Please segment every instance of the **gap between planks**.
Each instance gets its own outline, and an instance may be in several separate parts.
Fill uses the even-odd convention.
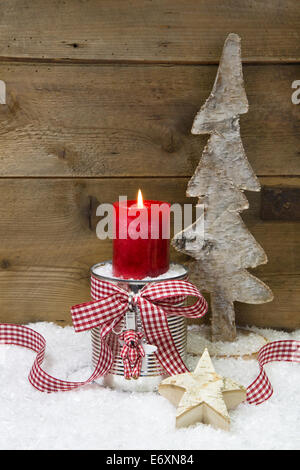
[[[132,59],[128,60],[122,59],[91,59],[57,58],[59,59],[51,58],[44,58],[12,57],[0,56],[0,62],[7,63],[34,64],[78,65],[112,65],[137,66],[135,65],[150,66],[195,66],[215,66],[220,64],[218,60],[207,61],[179,60],[164,61],[162,60],[150,60]],[[261,60],[257,58],[247,58],[242,60],[243,65],[252,65],[250,66],[259,65],[296,65],[300,64],[300,58],[287,58],[283,59],[265,58]]]
[[[86,176],[82,175],[78,176],[68,176],[50,175],[34,176],[30,175],[26,176],[11,176],[7,175],[3,176],[0,175],[0,180],[15,180],[34,179],[65,180],[83,179],[94,180],[104,180],[137,179],[156,179],[160,180],[167,179],[184,179],[191,178],[191,175],[153,175],[148,175],[140,176],[142,175],[112,176]],[[269,178],[267,179],[276,178],[283,178],[292,179],[300,178],[300,172],[299,175],[280,174],[268,175],[263,175],[257,174],[256,176],[259,178]]]

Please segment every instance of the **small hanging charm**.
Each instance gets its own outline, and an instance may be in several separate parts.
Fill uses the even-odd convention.
[[[122,346],[120,354],[122,358],[124,367],[124,375],[125,379],[130,380],[131,378],[138,379],[141,373],[142,372],[147,370],[148,360],[148,356],[157,350],[157,347],[146,343],[144,338],[144,342],[140,342],[144,336],[142,332],[136,331],[136,307],[133,301],[133,294],[130,294],[128,303],[129,305],[127,313],[126,311],[125,324],[126,330],[119,334],[119,341]]]
[[[141,338],[143,337],[143,333],[138,332],[133,330],[128,330],[121,333],[119,337],[120,342],[124,342],[121,350],[120,354],[123,360],[124,368],[124,377],[128,380],[132,378],[136,379],[140,376],[142,364],[143,357],[145,357],[145,352],[140,342]]]

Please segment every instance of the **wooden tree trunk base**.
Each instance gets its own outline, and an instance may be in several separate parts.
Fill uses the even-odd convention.
[[[226,342],[231,341],[235,341],[237,336],[235,322],[235,314],[233,301],[230,299],[230,295],[223,292],[220,288],[219,291],[215,291],[211,293],[211,308],[212,312],[211,323],[211,333],[212,341],[216,342],[221,341]]]
[[[235,342],[211,342],[210,326],[206,325],[190,325],[188,330],[187,349],[188,353],[194,355],[201,355],[206,347],[212,357],[225,358],[237,358],[241,357],[244,359],[255,359],[260,348],[269,342],[267,338],[260,334],[255,332],[250,329],[237,328],[237,336]]]

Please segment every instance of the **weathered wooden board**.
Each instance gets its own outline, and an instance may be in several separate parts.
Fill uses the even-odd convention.
[[[261,208],[261,216],[262,220],[277,220],[300,221],[300,187],[293,188],[272,186],[272,187],[262,187]]]
[[[90,297],[89,287],[88,270],[87,266],[81,268],[61,268],[44,266],[40,268],[31,267],[14,269],[0,272],[1,301],[0,322],[9,322],[23,324],[40,321],[49,321],[64,325],[71,324],[70,306],[80,302],[88,301]],[[271,287],[275,297],[272,303],[263,305],[235,304],[237,325],[254,325],[264,327],[289,329],[300,328],[299,309],[300,285],[300,276],[278,274],[271,277],[260,278]],[[204,321],[209,320],[209,315]]]
[[[216,66],[128,66],[60,65],[1,63],[0,68],[0,78],[7,84],[7,104],[0,107],[0,176],[188,176],[194,172],[207,139],[206,136],[192,136],[190,130],[195,114],[209,93],[213,83],[216,71]],[[299,108],[291,103],[291,82],[300,76],[300,65],[270,66],[244,66],[246,89],[250,104],[250,112],[241,118],[241,133],[246,152],[254,171],[260,175],[300,175],[300,129]]]
[[[300,77],[300,2],[296,0],[254,2],[250,0],[205,1],[182,0],[54,0],[50,3],[39,0],[12,0],[0,2],[0,79],[7,84],[7,104],[0,106],[0,321],[25,322],[43,320],[70,323],[69,306],[89,298],[89,266],[95,262],[111,257],[111,241],[99,241],[95,234],[95,209],[99,202],[115,201],[120,193],[134,198],[138,187],[143,188],[145,197],[166,199],[172,202],[192,202],[184,197],[188,176],[192,175],[207,140],[207,136],[191,136],[190,131],[195,114],[210,92],[216,71],[218,63],[224,39],[230,31],[241,35],[245,83],[251,111],[241,118],[241,133],[247,156],[262,185],[300,188],[300,130],[299,107],[291,103],[292,82]],[[246,224],[269,257],[269,263],[256,269],[255,273],[272,288],[276,299],[269,305],[236,304],[237,323],[289,328],[300,327],[299,310],[300,288],[300,235],[297,221],[260,220],[260,194],[247,193],[251,208],[242,214]],[[172,251],[173,258],[182,261],[187,259]],[[294,175],[292,179],[276,175]]]
[[[243,60],[248,61],[262,62],[279,61],[300,61],[299,31],[300,27],[300,9],[298,0],[265,0],[260,2],[251,0],[209,0],[205,1],[193,0],[132,0],[128,2],[121,0],[57,0],[49,2],[42,0],[10,0],[0,2],[0,56],[6,57],[73,60],[124,61],[156,61],[193,63],[218,62],[223,42],[228,33],[233,32],[237,33],[243,38]]]
[[[268,264],[255,268],[255,274],[260,278],[266,275],[279,273],[282,274],[300,274],[300,237],[299,222],[295,221],[270,221],[262,220],[260,216],[261,208],[261,195],[253,193],[247,192],[246,195],[249,201],[250,208],[241,214],[244,221],[255,238],[264,248],[268,257]],[[300,177],[294,177],[290,178],[284,177],[267,177],[265,178],[260,178],[261,185],[267,187],[279,187],[300,188]]]
[[[160,198],[172,202],[192,202],[183,197],[187,182],[186,178],[157,178],[154,185],[153,178],[91,179],[8,179],[0,179],[0,306],[0,321],[21,323],[45,320],[65,323],[70,322],[69,309],[70,305],[89,299],[89,268],[93,263],[111,258],[111,241],[101,241],[96,238],[95,227],[98,220],[95,216],[95,210],[99,202],[110,202],[116,200],[119,194],[127,194],[129,198],[134,198],[139,187],[143,189],[146,198],[156,198],[158,193]],[[291,328],[300,326],[299,309],[300,281],[300,235],[297,223],[283,222],[260,222],[259,217],[259,194],[251,194],[250,209],[243,214],[244,219],[257,240],[262,243],[270,259],[269,264],[259,268],[259,277],[271,287],[275,295],[274,303],[259,306],[241,304],[238,308],[237,322],[267,326]],[[271,183],[274,178],[261,178],[263,184]],[[174,259],[186,260],[173,252]]]
[[[267,326],[273,328],[284,328],[289,329],[300,328],[299,302],[300,294],[300,275],[284,275],[276,274],[273,276],[266,276],[261,279],[272,289],[274,296],[274,300],[268,304],[257,305],[241,304],[237,302],[235,305],[237,325],[254,325],[262,327]]]

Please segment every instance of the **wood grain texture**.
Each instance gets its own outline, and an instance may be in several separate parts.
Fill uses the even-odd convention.
[[[300,131],[299,108],[291,103],[292,82],[300,77],[300,0],[225,0],[200,1],[196,0],[61,0],[10,0],[0,2],[0,79],[7,84],[7,104],[0,106],[0,322],[53,321],[70,324],[69,306],[89,298],[89,267],[94,263],[111,257],[111,241],[98,241],[95,234],[96,222],[95,211],[98,203],[115,201],[120,193],[134,198],[138,187],[143,188],[145,197],[165,199],[171,202],[194,202],[184,197],[188,177],[193,174],[207,140],[207,136],[191,136],[190,131],[195,114],[210,92],[216,72],[218,64],[224,40],[229,32],[241,35],[244,79],[250,106],[250,112],[241,118],[241,135],[250,163],[263,185],[300,188]],[[299,327],[300,271],[300,243],[299,224],[294,221],[261,221],[260,216],[260,195],[249,193],[250,210],[243,212],[244,222],[269,256],[269,263],[256,269],[254,273],[273,288],[275,299],[271,304],[261,305],[236,304],[237,323],[290,328]],[[184,261],[188,259],[172,251],[173,260]],[[294,178],[281,178],[290,174]]]
[[[266,0],[262,1],[250,0],[211,0],[207,1],[191,0],[132,0],[128,2],[121,0],[55,0],[48,2],[41,0],[10,0],[0,2],[0,56],[12,58],[27,58],[93,61],[152,61],[198,63],[214,63],[218,61],[224,40],[228,33],[235,32],[243,38],[243,58],[245,62],[300,61],[299,31],[300,27],[300,9],[298,0]]]
[[[119,194],[127,194],[129,198],[134,198],[138,187],[142,188],[146,198],[156,198],[158,193],[162,200],[173,202],[191,202],[191,198],[185,200],[184,195],[187,179],[169,178],[157,179],[148,178],[116,179],[112,181],[108,179],[8,179],[0,179],[0,240],[0,321],[23,323],[34,321],[55,321],[63,324],[70,323],[69,306],[89,299],[89,267],[93,264],[111,257],[111,241],[101,241],[96,238],[95,229],[98,220],[95,216],[96,207],[101,202],[111,202],[117,199]],[[257,269],[255,273],[273,289],[275,297],[274,303],[260,306],[242,304],[238,305],[237,323],[289,328],[300,327],[299,308],[300,284],[300,236],[297,224],[288,222],[262,222],[259,218],[259,194],[251,194],[249,210],[243,213],[243,218],[256,239],[262,244],[270,259],[268,264]],[[172,257],[180,262],[188,259],[172,252]],[[261,184],[272,183],[273,178],[261,178]]]
[[[300,188],[279,187],[262,187],[261,216],[262,220],[277,220],[300,221]]]
[[[285,275],[275,274],[272,276],[266,276],[261,278],[272,290],[274,294],[274,299],[272,303],[268,304],[257,305],[241,304],[237,302],[235,305],[237,325],[255,325],[259,327],[281,328],[292,329],[300,328],[299,302],[300,294],[300,275]]]
[[[7,86],[7,104],[0,107],[0,176],[62,176],[66,177],[87,176],[189,176],[194,172],[207,140],[206,136],[192,136],[190,131],[193,120],[199,107],[207,97],[213,84],[216,71],[216,66],[128,66],[60,65],[1,63],[0,68],[0,79],[5,81]],[[246,153],[255,172],[259,175],[300,175],[300,129],[299,108],[291,103],[291,82],[300,75],[300,65],[270,66],[244,66],[244,73],[246,89],[250,105],[249,113],[241,117],[241,133]]]

